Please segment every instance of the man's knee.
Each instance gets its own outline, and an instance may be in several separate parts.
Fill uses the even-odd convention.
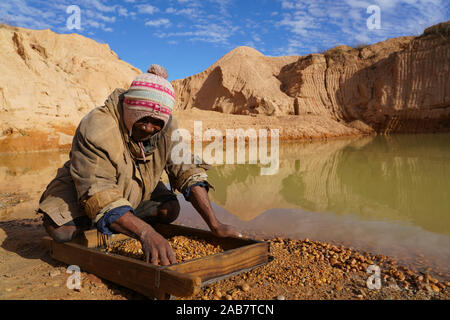
[[[178,218],[180,211],[180,206],[178,200],[172,200],[162,204],[158,209],[158,214],[157,214],[159,223],[163,223],[168,224],[173,222]]]

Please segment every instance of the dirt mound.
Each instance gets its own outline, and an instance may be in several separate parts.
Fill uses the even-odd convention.
[[[76,34],[58,34],[48,30],[32,30],[0,25],[0,62],[2,73],[0,77],[0,150],[3,152],[23,150],[54,149],[71,144],[73,133],[81,118],[94,107],[102,105],[111,91],[118,87],[126,87],[140,71],[122,60],[106,45]]]
[[[281,81],[276,78],[281,67],[296,60],[299,57],[267,57],[256,50],[249,47],[238,47],[227,54],[206,70],[201,73],[185,79],[172,81],[178,97],[175,109],[179,110],[190,109],[194,107],[204,110],[210,110],[233,114],[243,114],[256,113],[269,115],[282,114],[286,105],[292,104],[292,99],[280,90]]]

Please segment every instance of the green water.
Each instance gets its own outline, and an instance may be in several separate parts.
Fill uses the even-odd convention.
[[[230,210],[234,215],[244,220],[256,217],[267,210],[275,208],[296,208],[318,213],[329,212],[338,215],[352,214],[362,219],[389,220],[396,221],[420,227],[431,232],[450,235],[450,135],[414,135],[380,136],[361,139],[308,144],[285,144],[280,147],[280,168],[277,174],[270,176],[261,176],[258,165],[228,165],[217,167],[209,172],[210,180],[217,187],[213,197],[216,203]],[[240,210],[240,206],[245,206],[246,210]],[[247,203],[253,199],[257,203]]]

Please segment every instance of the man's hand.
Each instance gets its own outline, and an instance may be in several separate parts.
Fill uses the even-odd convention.
[[[167,240],[154,230],[150,229],[146,229],[139,235],[139,239],[142,245],[143,251],[145,256],[145,260],[147,263],[150,262],[155,265],[158,265],[158,260],[160,260],[161,265],[166,266],[177,262],[175,255]]]
[[[240,233],[234,230],[234,228],[228,225],[220,223],[216,217],[212,208],[206,189],[200,186],[195,186],[191,188],[191,193],[188,199],[207,224],[214,235],[221,237],[243,237]]]
[[[159,259],[162,265],[169,265],[173,263],[177,263],[176,258],[167,240],[165,239],[148,224],[134,215],[130,212],[127,212],[111,224],[110,228],[116,231],[133,237],[137,239],[141,242],[146,261],[156,265],[158,264]]]
[[[224,224],[219,223],[219,225],[211,228],[211,230],[213,233],[215,235],[219,237],[242,237],[242,234],[235,230],[232,226]]]

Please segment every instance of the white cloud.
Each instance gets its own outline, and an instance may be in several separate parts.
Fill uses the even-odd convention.
[[[202,12],[197,9],[192,8],[176,9],[172,7],[168,7],[165,12],[169,14],[179,15],[183,15],[187,17],[188,18],[194,19],[195,18],[202,14]]]
[[[118,10],[118,12],[119,16],[123,16],[127,17],[129,14],[127,9],[122,7],[121,6]]]
[[[168,27],[171,25],[170,20],[169,20],[165,18],[160,18],[162,19],[150,20],[145,23],[146,26],[159,27]]]
[[[89,0],[89,3],[95,7],[97,9],[103,12],[114,12],[116,7],[116,5],[112,6],[109,6],[102,3],[101,1],[97,0]]]
[[[143,5],[137,5],[138,12],[142,14],[149,14],[151,15],[159,11],[159,9],[158,8],[151,5],[145,4]]]
[[[212,23],[208,25],[196,25],[194,31],[172,32],[156,35],[161,38],[178,37],[188,37],[189,41],[193,41],[194,42],[199,41],[212,43],[223,44],[229,44],[229,38],[237,31],[237,27],[228,28],[224,26],[217,24]]]
[[[293,16],[289,14],[288,14],[284,16],[283,20],[279,22],[280,27],[281,26],[285,26],[289,28],[291,32],[305,36],[306,35],[307,35],[309,29],[313,28],[317,28],[317,25],[312,17],[306,15],[298,12]]]

